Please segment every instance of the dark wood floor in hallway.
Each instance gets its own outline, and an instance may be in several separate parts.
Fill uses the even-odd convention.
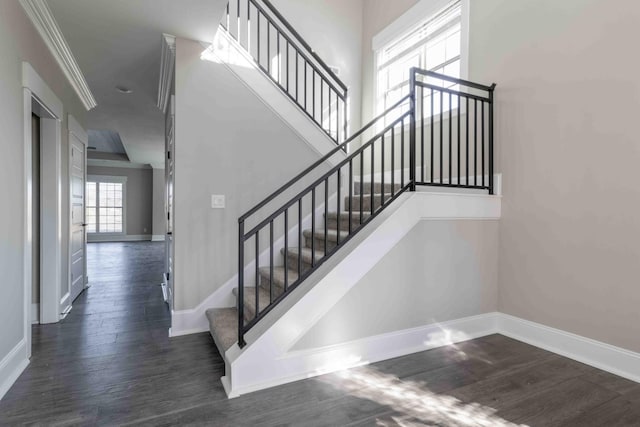
[[[33,357],[30,365],[0,404],[0,425],[138,425],[161,426],[186,425],[221,426],[357,426],[424,425],[473,427],[511,425],[548,426],[640,426],[640,385],[510,339],[496,335],[278,387],[230,400],[226,398],[219,379],[224,374],[224,364],[208,333],[169,339],[167,335],[170,319],[159,285],[162,271],[162,243],[115,243],[89,245],[89,275],[92,286],[79,297],[68,317],[58,325],[33,326]]]

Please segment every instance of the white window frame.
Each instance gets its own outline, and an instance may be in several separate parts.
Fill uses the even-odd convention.
[[[127,235],[127,214],[126,216],[127,208],[126,196],[127,190],[127,176],[116,176],[94,175],[88,175],[85,185],[90,182],[103,183],[120,183],[123,185],[122,196],[123,200],[122,207],[122,232],[107,232],[103,233],[99,232],[87,232],[88,235],[95,236],[120,237]],[[96,210],[96,218],[99,218],[99,212]],[[100,197],[97,191],[96,198]]]
[[[382,113],[378,100],[378,64],[379,51],[387,46],[394,41],[416,30],[420,25],[450,4],[454,0],[421,0],[414,6],[385,28],[373,37],[372,41],[373,59],[373,95],[372,97],[374,117]],[[468,81],[469,71],[469,30],[470,0],[461,0],[461,40],[460,63],[460,78]],[[452,110],[452,114],[457,115],[459,110],[457,108]]]

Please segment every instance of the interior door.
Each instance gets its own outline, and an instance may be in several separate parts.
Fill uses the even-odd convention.
[[[166,218],[167,222],[166,227],[165,246],[165,285],[166,287],[165,298],[170,308],[173,309],[174,282],[173,247],[173,233],[174,229],[173,225],[174,191],[174,145],[175,139],[174,134],[175,104],[175,97],[172,95],[166,117],[166,146],[165,169],[165,181],[166,185],[165,198]]]
[[[70,133],[70,190],[71,210],[70,233],[70,269],[69,273],[70,281],[70,300],[73,302],[83,290],[87,282],[86,277],[86,235],[85,212],[86,170],[86,143],[80,140],[74,133]]]

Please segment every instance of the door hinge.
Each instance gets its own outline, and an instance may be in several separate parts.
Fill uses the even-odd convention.
[[[171,157],[171,151],[168,151],[167,153],[167,157],[170,161]]]

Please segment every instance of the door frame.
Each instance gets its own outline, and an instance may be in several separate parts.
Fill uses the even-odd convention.
[[[23,198],[24,217],[23,221],[24,239],[23,267],[24,305],[24,330],[27,358],[31,357],[31,326],[32,282],[33,212],[32,197],[33,191],[32,132],[31,127],[32,105],[34,101],[51,117],[41,118],[41,253],[46,253],[48,257],[41,257],[41,278],[40,323],[53,323],[59,321],[60,315],[61,265],[63,243],[61,210],[62,204],[61,137],[61,123],[64,112],[62,103],[54,93],[28,62],[22,62],[23,112],[23,149],[24,155]]]
[[[73,149],[72,142],[73,137],[77,138],[84,146],[83,154],[84,156],[83,163],[85,192],[83,198],[83,224],[86,223],[86,193],[87,171],[87,158],[88,134],[76,119],[70,113],[68,116],[68,156],[69,162],[68,166],[69,186],[69,198],[68,202],[69,206],[68,225],[69,234],[67,237],[69,242],[68,247],[68,273],[67,294],[70,294],[73,281],[71,272],[72,270],[72,251],[71,242],[72,214],[73,204],[72,189],[73,185],[72,180],[72,171],[73,167],[72,160],[72,153]],[[88,288],[87,263],[87,234],[85,226],[84,233],[84,251],[83,264],[85,281],[83,284],[83,289]],[[71,306],[73,301],[69,300],[67,305]]]

